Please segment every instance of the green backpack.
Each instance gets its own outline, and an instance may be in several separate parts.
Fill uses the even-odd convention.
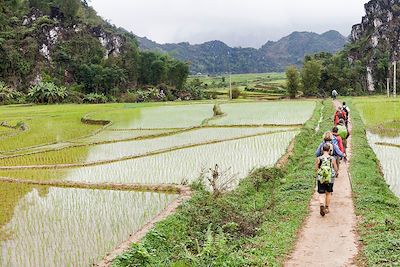
[[[332,161],[332,157],[327,158],[322,156],[318,159],[320,159],[320,162],[318,172],[318,179],[320,182],[321,183],[330,183],[332,178],[333,173],[332,168],[333,170]]]

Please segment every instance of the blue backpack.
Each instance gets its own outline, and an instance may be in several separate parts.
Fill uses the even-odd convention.
[[[336,136],[334,134],[333,137],[332,141],[331,141],[333,145],[335,145],[339,147],[339,144]]]

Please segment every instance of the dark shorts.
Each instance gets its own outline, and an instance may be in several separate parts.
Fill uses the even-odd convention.
[[[323,194],[327,192],[332,193],[333,191],[333,185],[335,184],[331,183],[325,183],[321,184],[319,180],[318,183],[318,192],[319,194]]]

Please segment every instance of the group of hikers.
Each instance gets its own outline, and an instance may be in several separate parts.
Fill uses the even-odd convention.
[[[348,127],[349,123],[349,116],[350,110],[344,101],[342,105],[337,109],[334,115],[334,125],[331,131],[324,133],[323,139],[316,152],[316,156],[315,167],[317,175],[317,181],[321,216],[324,216],[329,213],[329,209],[331,197],[332,196],[334,183],[339,174],[339,166],[342,159],[346,160],[347,139],[351,135]]]

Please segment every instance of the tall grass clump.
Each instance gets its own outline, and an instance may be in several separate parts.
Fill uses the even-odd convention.
[[[224,114],[221,109],[220,105],[218,104],[214,104],[213,111],[214,117],[216,116],[220,116]]]

